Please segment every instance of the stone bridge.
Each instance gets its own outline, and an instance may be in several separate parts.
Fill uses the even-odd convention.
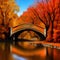
[[[46,36],[46,33],[44,32],[45,30],[45,28],[36,26],[37,25],[31,24],[22,24],[15,27],[12,27],[12,30],[11,35],[17,33],[19,31],[23,32],[21,31],[28,29],[29,29],[36,32],[41,33],[41,34]]]

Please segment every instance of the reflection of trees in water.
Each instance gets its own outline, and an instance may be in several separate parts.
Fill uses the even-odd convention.
[[[54,60],[50,57],[46,56],[47,57],[43,57],[36,55],[29,57],[28,60]]]
[[[0,43],[0,60],[6,60],[4,59],[9,60],[13,60],[12,54],[11,53],[7,54],[9,53],[5,51],[5,43]],[[7,56],[8,56],[8,57],[7,58]]]

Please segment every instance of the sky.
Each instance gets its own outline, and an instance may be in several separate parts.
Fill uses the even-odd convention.
[[[33,5],[34,4],[34,0],[15,0],[20,9],[21,10],[17,13],[19,17],[21,15],[22,15],[24,11],[26,11],[28,7]]]

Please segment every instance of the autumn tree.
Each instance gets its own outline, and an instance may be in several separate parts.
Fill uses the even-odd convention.
[[[18,17],[16,13],[14,12],[16,12],[20,9],[19,8],[16,4],[14,0],[0,0],[0,38],[4,39],[5,37],[4,33],[7,33],[8,31],[8,27],[11,27],[13,25],[13,21],[17,19]]]
[[[48,19],[50,21],[49,30],[47,31],[48,33],[47,34],[48,34],[47,39],[49,41],[50,40],[50,41],[58,42],[59,38],[58,38],[59,36],[57,36],[57,34],[58,33],[60,28],[59,28],[60,27],[58,22],[60,21],[59,15],[60,13],[59,13],[60,7],[59,7],[60,6],[60,1],[59,0],[50,0],[48,1],[46,0],[46,4],[43,2],[44,3],[44,7],[47,7],[45,8],[46,10],[45,12],[48,12],[45,15],[47,15],[47,18],[50,18]],[[47,4],[47,5],[46,5]],[[57,28],[58,27],[58,28]]]

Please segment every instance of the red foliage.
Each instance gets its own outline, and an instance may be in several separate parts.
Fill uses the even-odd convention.
[[[23,13],[22,18],[19,19],[24,20],[26,23],[32,23],[38,26],[42,26],[41,23],[42,22],[44,24],[43,27],[44,27],[45,24],[45,27],[47,29],[47,38],[46,39],[47,41],[51,41],[51,40],[55,42],[55,41],[57,41],[58,36],[57,36],[57,32],[60,32],[60,28],[59,27],[60,27],[60,17],[59,16],[60,16],[60,14],[59,14],[60,12],[59,11],[60,11],[60,1],[59,0],[50,0],[48,1],[46,0],[46,2],[44,2],[44,0],[42,2],[38,3],[35,7],[29,7],[26,12]],[[58,40],[60,40],[60,38]],[[58,29],[57,26],[58,26]],[[59,22],[57,23],[57,22]],[[48,29],[48,28],[50,28]],[[58,31],[56,32],[56,31]],[[60,35],[59,35],[60,36]]]

